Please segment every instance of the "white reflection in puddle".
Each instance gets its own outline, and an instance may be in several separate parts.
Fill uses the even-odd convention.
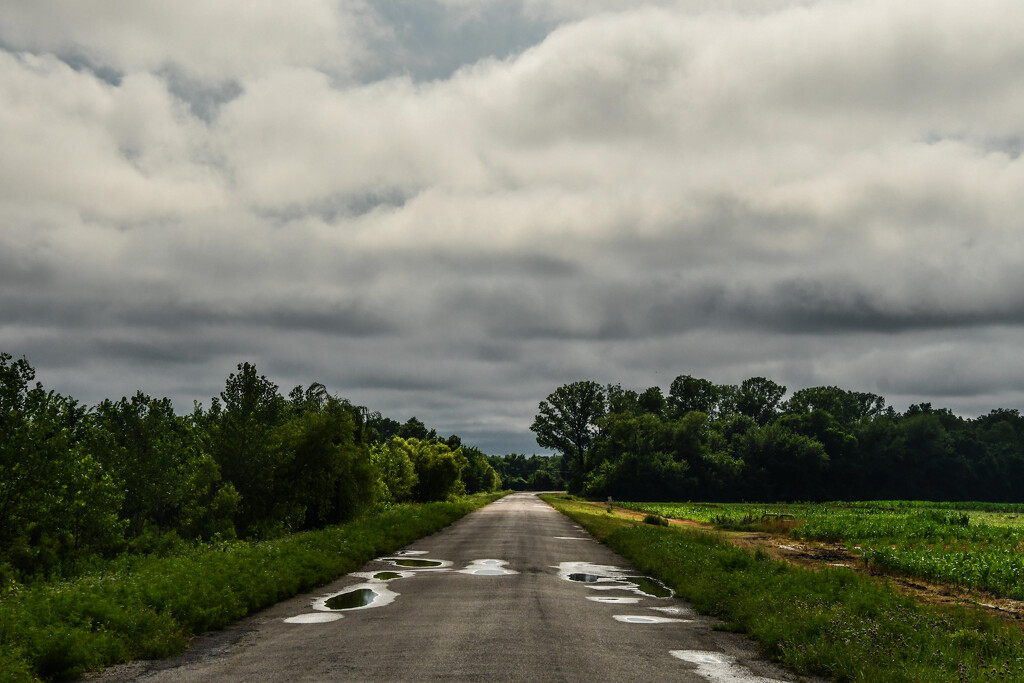
[[[492,576],[517,574],[519,572],[505,568],[508,562],[502,560],[492,559],[485,559],[481,560],[474,560],[465,568],[456,572],[474,575],[488,575]]]
[[[585,584],[587,588],[599,591],[624,590],[635,592],[635,586],[631,584],[617,582],[610,580],[602,580],[598,583],[589,583]]]
[[[723,653],[710,651],[688,650],[674,650],[669,653],[674,657],[697,665],[697,673],[712,683],[783,683],[778,679],[774,679],[758,676],[745,667],[736,663],[734,658]]]
[[[587,599],[591,601],[608,604],[638,604],[641,600],[641,598],[635,597],[630,597],[588,596]]]
[[[589,538],[581,537],[558,536],[554,539],[561,540],[578,540],[583,541],[590,540]]]
[[[405,570],[428,571],[436,571],[441,570],[445,571],[453,565],[453,561],[421,558],[413,558],[397,556],[389,556],[385,557],[377,558],[377,561],[386,562]]]
[[[621,622],[636,624],[652,624],[675,623],[683,623],[689,620],[665,617],[636,615],[613,615],[614,619]]]
[[[284,619],[284,623],[299,624],[327,623],[336,621],[342,618],[342,614],[318,612],[316,613],[310,613],[302,614]]]
[[[348,575],[355,578],[367,579],[370,582],[384,582],[394,580],[400,578],[408,578],[414,576],[416,572],[407,570],[400,571],[384,570],[385,571],[363,572],[354,572]],[[385,577],[381,575],[393,574],[396,576]]]
[[[429,551],[421,550],[400,550],[396,552],[395,551],[394,555],[404,555],[408,556],[415,555],[424,555],[429,553]]]

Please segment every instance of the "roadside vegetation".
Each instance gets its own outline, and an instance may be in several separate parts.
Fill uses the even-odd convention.
[[[192,635],[222,627],[250,613],[354,571],[373,558],[391,552],[498,498],[501,494],[479,494],[448,502],[399,505],[345,524],[264,541],[232,540],[190,545],[165,556],[125,554],[96,571],[72,580],[32,585],[7,595],[0,603],[0,681],[62,680],[76,677],[88,671],[129,660],[168,657],[183,651]]]
[[[866,575],[840,568],[804,569],[771,559],[767,553],[739,548],[722,538],[720,532],[681,527],[668,528],[615,517],[606,508],[557,496],[544,497],[644,572],[660,579],[700,611],[720,618],[725,629],[746,633],[759,643],[765,654],[802,674],[826,676],[841,681],[1024,681],[1024,631],[987,614],[980,609],[923,604]],[[719,507],[695,506],[712,514],[721,514]],[[738,520],[741,524],[748,513],[741,512]],[[663,514],[652,507],[650,514]]]
[[[942,503],[899,501],[878,501],[853,503],[752,505],[733,504],[621,503],[623,507],[667,518],[686,519],[713,524],[723,529],[780,532],[793,539],[844,544],[847,550],[875,572],[907,576],[961,588],[984,591],[1003,597],[1024,601],[1024,505],[983,503]]]
[[[402,423],[333,395],[320,383],[294,387],[286,397],[250,363],[240,363],[206,408],[197,402],[189,414],[178,414],[169,401],[138,393],[89,407],[42,386],[27,359],[0,352],[0,680],[67,677],[95,667],[132,658],[164,656],[181,650],[192,633],[219,627],[251,611],[335,577],[447,523],[482,503],[465,497],[499,490],[502,481],[487,455],[453,435],[443,438],[414,417]]]
[[[220,543],[231,539],[264,540],[350,521],[365,513],[405,503],[437,501],[500,488],[501,479],[481,450],[461,443],[459,436],[440,437],[414,417],[403,424],[333,395],[320,383],[294,387],[286,397],[250,363],[241,363],[206,408],[196,402],[190,414],[178,415],[167,398],[158,399],[139,393],[88,408],[33,381],[36,373],[27,360],[0,353],[0,597],[36,583],[73,578],[121,554],[160,553],[198,543]]]

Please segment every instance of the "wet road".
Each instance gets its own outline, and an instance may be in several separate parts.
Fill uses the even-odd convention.
[[[622,579],[636,574],[623,559],[590,538],[581,528],[530,493],[514,494],[471,514],[441,532],[414,543],[388,561],[381,559],[314,592],[287,600],[216,633],[201,636],[184,656],[169,660],[139,663],[109,670],[100,681],[396,681],[421,680],[484,681],[566,681],[655,680],[765,683],[793,678],[759,659],[752,645],[740,636],[711,630],[711,621],[693,614],[681,599],[650,596],[658,587]],[[376,596],[370,605],[356,609],[330,610],[324,600],[343,592],[341,602]],[[404,567],[399,560],[439,560],[440,567]]]

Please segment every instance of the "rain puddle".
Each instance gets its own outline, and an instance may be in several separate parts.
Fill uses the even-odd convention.
[[[712,683],[784,683],[778,679],[774,679],[758,676],[745,667],[736,663],[733,657],[719,652],[692,650],[675,650],[669,652],[672,656],[684,661],[696,664],[697,674],[705,678]]]
[[[614,619],[621,622],[635,624],[653,624],[674,623],[685,622],[686,620],[675,618],[640,615],[613,615]]]
[[[624,580],[634,584],[640,592],[652,597],[659,598],[669,598],[673,596],[673,592],[659,581],[650,577],[642,576],[627,576]]]
[[[372,575],[372,578],[378,580],[382,581],[386,581],[398,578],[402,578],[403,574],[398,572],[382,571],[383,572],[378,572]]]
[[[580,541],[590,540],[589,538],[581,537],[559,536],[553,538],[557,540],[582,540]]]
[[[382,558],[382,561],[391,563],[399,567],[416,568],[432,568],[441,567],[445,565],[444,561],[423,559],[391,558]]]
[[[331,610],[343,610],[364,607],[371,604],[377,598],[378,594],[373,589],[363,588],[339,594],[324,601],[324,605]]]
[[[389,604],[399,595],[380,583],[364,583],[351,586],[340,592],[322,597],[315,601],[312,606],[314,610],[326,612],[344,610],[348,611],[383,606]]]
[[[658,598],[668,598],[673,596],[673,592],[659,581],[646,576],[630,575],[625,574],[625,570],[612,566],[597,565],[583,562],[567,562],[559,565],[559,575],[563,578],[570,581],[587,584],[589,588],[597,590],[611,590],[620,589],[632,591],[644,596]]]
[[[419,550],[400,550],[393,554],[398,555],[423,555],[428,554],[429,551]]]
[[[503,567],[508,564],[506,561],[494,559],[484,559],[482,560],[474,560],[465,568],[457,572],[475,575],[490,575],[492,576],[517,574],[517,572]]]

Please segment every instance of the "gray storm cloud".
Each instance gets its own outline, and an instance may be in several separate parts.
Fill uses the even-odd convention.
[[[171,397],[181,411],[216,394],[235,363],[250,360],[284,389],[312,382],[401,419],[413,415],[495,452],[537,450],[527,429],[539,400],[562,382],[583,379],[664,388],[682,372],[728,383],[763,374],[791,388],[830,383],[884,394],[898,407],[925,400],[970,414],[1024,406],[1021,340],[1024,318],[1024,191],[1024,44],[1018,39],[1024,5],[1008,0],[972,5],[949,1],[620,2],[448,1],[387,3],[304,0],[300,3],[253,2],[105,3],[103,10],[68,2],[0,3],[0,349],[29,358],[47,385],[88,402],[141,390]]]

